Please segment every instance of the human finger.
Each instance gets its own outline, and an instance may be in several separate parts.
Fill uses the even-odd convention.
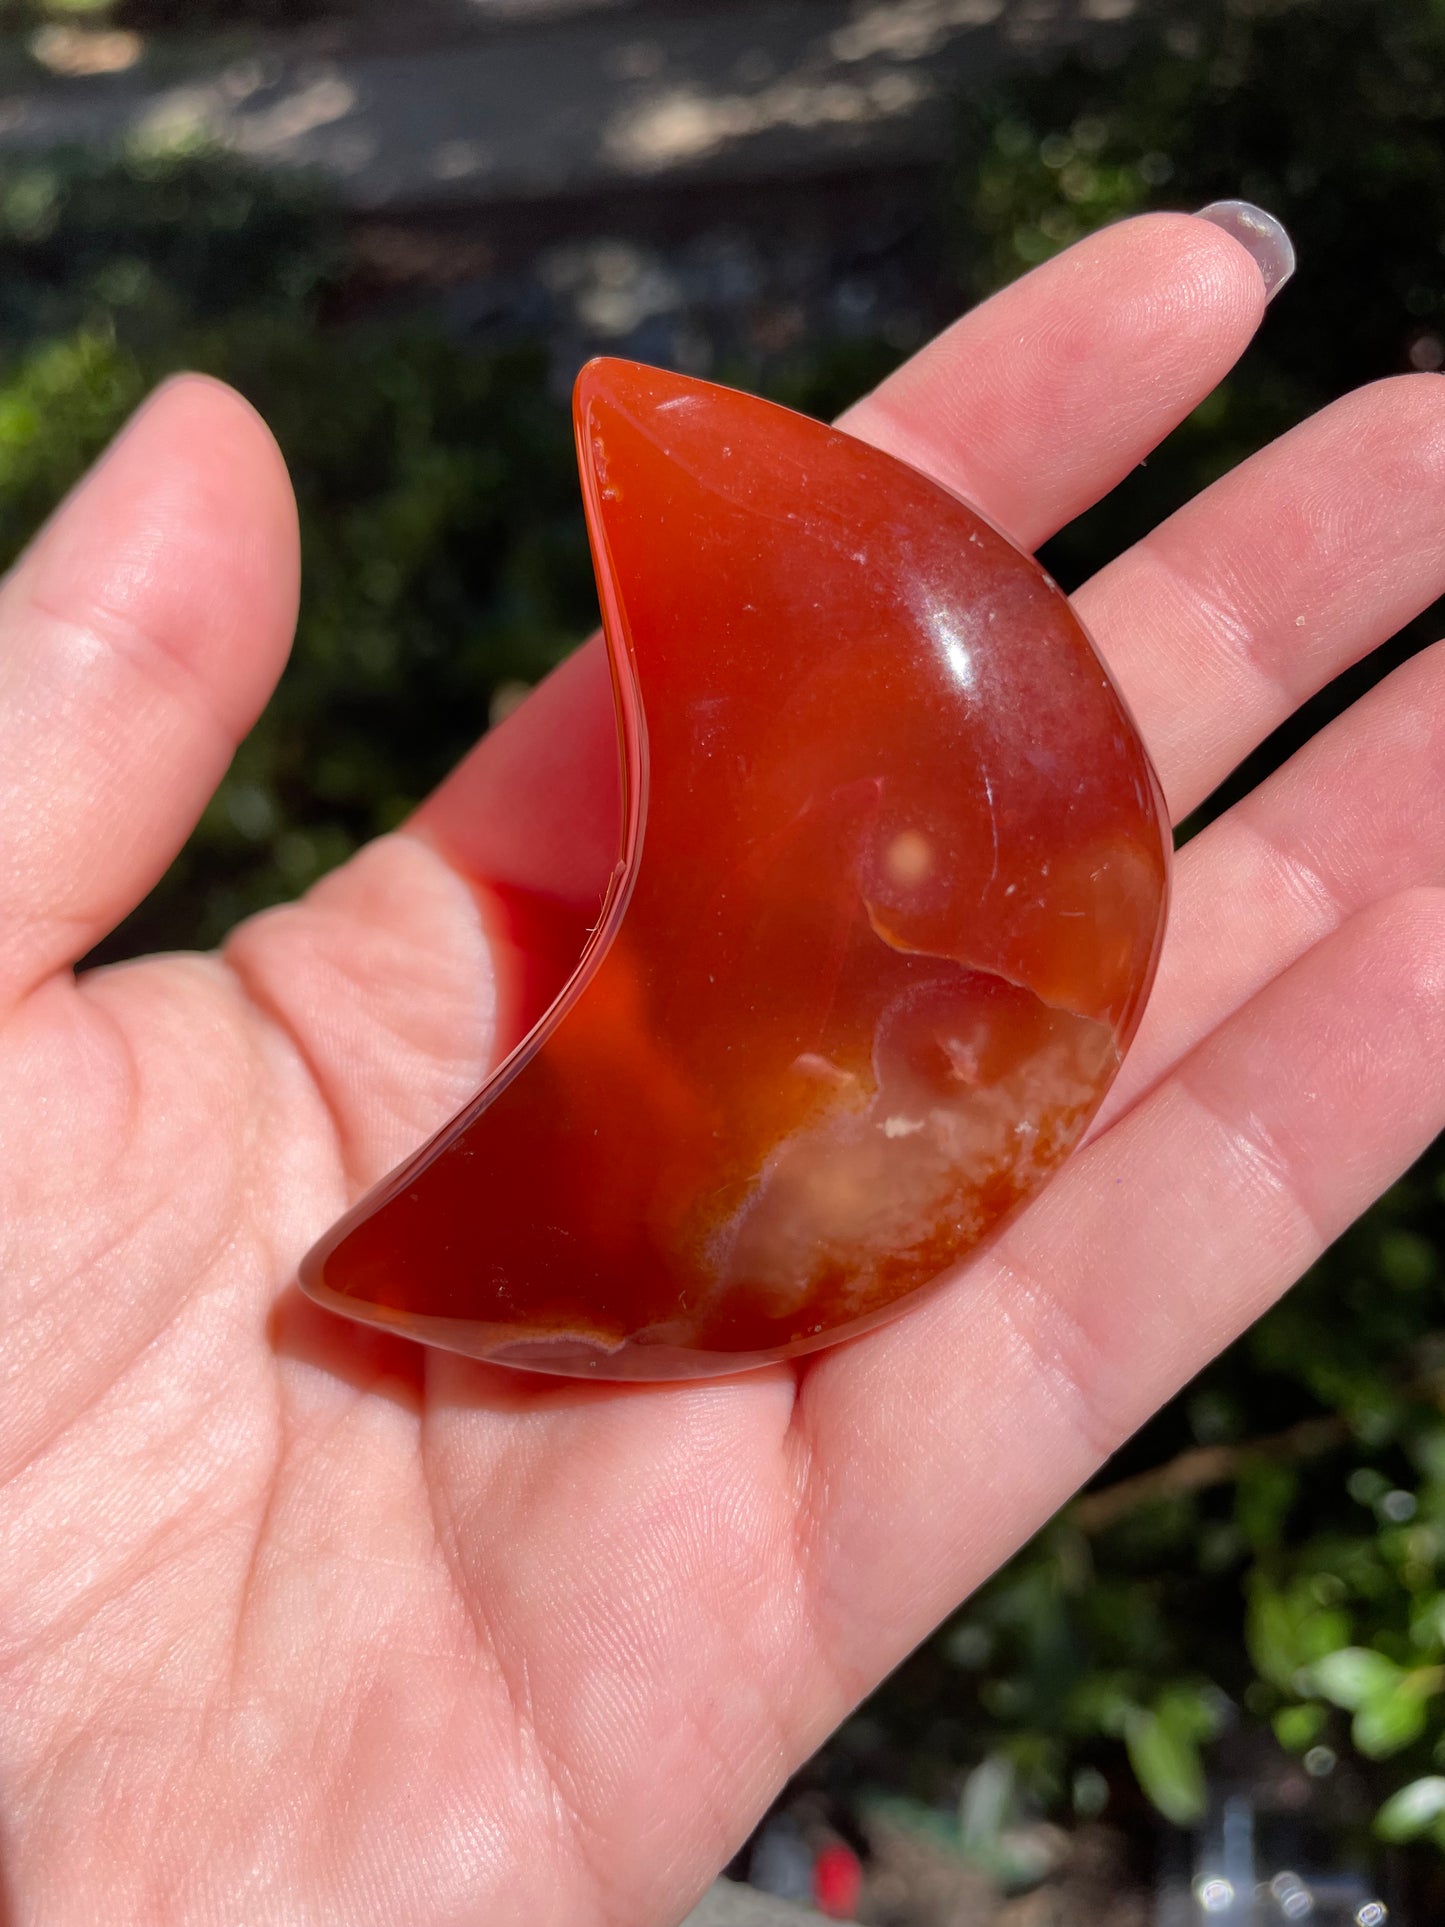
[[[210,380],[190,376],[167,385],[147,404],[33,543],[0,588],[0,896],[0,999],[12,1001],[57,969],[75,963],[140,900],[179,849],[281,673],[294,629],[299,573],[296,512],[283,461],[267,429],[240,396]]]
[[[1074,600],[1140,725],[1176,819],[1187,813],[1266,735],[1335,675],[1396,632],[1445,590],[1445,382],[1424,374],[1381,381],[1331,405],[1220,480],[1093,578]]]
[[[1439,644],[1403,665],[1304,746],[1284,766],[1188,843],[1176,861],[1170,918],[1158,977],[1141,1026],[1098,1123],[1105,1126],[1243,1003],[1354,915],[1384,897],[1420,886],[1445,884],[1445,644]]]

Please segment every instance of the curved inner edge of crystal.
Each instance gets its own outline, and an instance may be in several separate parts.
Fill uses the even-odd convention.
[[[1059,590],[968,506],[882,452],[748,396],[622,362],[585,369],[577,398],[579,458],[612,678],[622,766],[622,852],[595,929],[562,991],[465,1110],[330,1232],[303,1268],[307,1292],[346,1315],[496,1362],[579,1377],[670,1378],[720,1374],[817,1348],[880,1322],[1008,1219],[1079,1141],[1136,1026],[1157,959],[1168,868],[1157,782],[1117,694]]]

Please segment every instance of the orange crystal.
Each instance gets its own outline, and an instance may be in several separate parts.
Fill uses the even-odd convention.
[[[1157,781],[1121,699],[1057,586],[970,507],[896,458],[794,413],[724,388],[618,360],[584,368],[574,397],[579,458],[617,702],[624,796],[621,857],[596,930],[561,996],[465,1111],[336,1227],[308,1258],[302,1281],[316,1299],[352,1316],[492,1361],[584,1377],[648,1379],[723,1373],[808,1351],[877,1323],[946,1271],[1035,1192],[1083,1134],[1133,1033],[1155,968],[1166,896],[1168,847]]]

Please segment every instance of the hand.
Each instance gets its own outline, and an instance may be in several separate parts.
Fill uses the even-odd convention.
[[[37,542],[0,592],[0,1005],[0,1863],[11,1922],[670,1927],[792,1769],[910,1647],[1057,1507],[1150,1411],[1280,1293],[1445,1123],[1445,659],[1435,650],[1405,666],[1182,852],[1164,969],[1142,1033],[1093,1140],[993,1251],[892,1326],[804,1363],[703,1386],[593,1387],[510,1374],[364,1332],[303,1304],[288,1284],[310,1239],[466,1098],[510,1043],[527,962],[489,938],[489,884],[511,880],[584,895],[611,860],[612,721],[594,645],[482,745],[404,831],[371,847],[295,906],[255,919],[218,956],[166,957],[73,978],[71,966],[142,896],[180,844],[281,670],[295,614],[298,539],[285,471],[261,423],[227,391],[194,379],[164,389]],[[1141,723],[1176,813],[1184,813],[1299,702],[1445,590],[1445,383],[1424,375],[1381,384],[1339,403],[1221,482],[1085,587],[1077,601]],[[846,426],[934,472],[1030,547],[1107,490],[1198,402],[1242,350],[1264,306],[1258,270],[1234,240],[1190,217],[1152,217],[1105,232],[991,300],[849,413]]]

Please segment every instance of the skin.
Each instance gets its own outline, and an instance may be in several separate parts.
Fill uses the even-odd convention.
[[[1141,1036],[1093,1139],[995,1249],[890,1327],[814,1360],[698,1387],[589,1387],[510,1374],[365,1333],[306,1305],[290,1281],[309,1241],[470,1093],[511,1042],[524,963],[490,933],[489,883],[586,888],[612,858],[612,734],[594,651],[582,651],[462,765],[406,830],[371,847],[300,902],[243,926],[220,956],[167,957],[74,978],[72,965],[160,875],[274,684],[292,636],[299,562],[290,486],[266,429],[234,395],[194,378],[165,388],[54,520],[0,590],[0,1618],[0,1918],[28,1923],[485,1923],[485,1927],[667,1927],[682,1915],[788,1774],[877,1680],[1052,1512],[1151,1411],[1269,1304],[1445,1123],[1445,656],[1413,659],[1183,852],[1163,972]],[[1184,813],[1301,700],[1445,590],[1445,383],[1419,375],[1349,396],[1228,477],[1088,584],[1078,603],[1145,731],[1175,812]],[[848,415],[845,425],[930,470],[1031,547],[1118,481],[1224,375],[1261,319],[1264,291],[1251,258],[1213,226],[1172,215],[1120,225],[1030,275],[963,320]]]

